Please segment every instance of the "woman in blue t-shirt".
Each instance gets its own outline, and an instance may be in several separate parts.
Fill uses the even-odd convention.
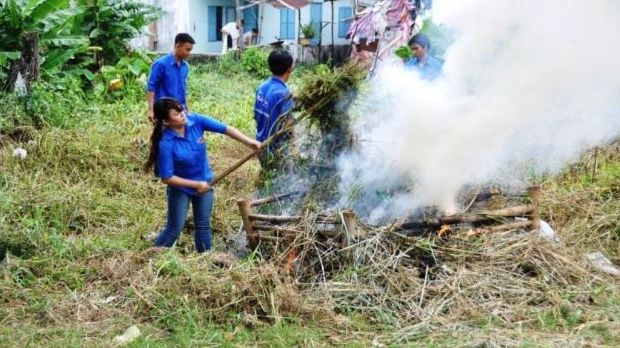
[[[206,152],[207,148],[204,137],[204,132],[208,131],[225,134],[255,150],[260,149],[261,143],[245,135],[236,129],[209,117],[193,113],[186,114],[181,104],[173,98],[161,98],[154,105],[155,125],[151,136],[150,153],[144,168],[147,172],[155,167],[155,173],[167,187],[167,223],[154,242],[157,247],[171,247],[175,242],[184,226],[188,207],[191,200],[195,224],[195,242],[197,252],[204,252],[211,249],[211,241],[210,217],[214,199],[214,193],[209,184],[213,177]]]

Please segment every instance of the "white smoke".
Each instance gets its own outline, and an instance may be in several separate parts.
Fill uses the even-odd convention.
[[[360,98],[355,131],[362,142],[358,152],[341,157],[339,161],[342,183],[343,205],[364,200],[378,205],[369,210],[373,220],[406,214],[421,206],[436,205],[447,211],[457,210],[456,196],[463,187],[491,182],[509,184],[523,182],[532,175],[557,171],[588,148],[611,140],[620,134],[620,0],[571,1],[443,0],[435,3],[433,21],[447,26],[456,35],[454,43],[446,50],[442,76],[431,82],[420,80],[416,74],[399,67],[389,67],[378,72],[369,92]],[[391,192],[391,199],[368,199],[377,196],[377,192]]]

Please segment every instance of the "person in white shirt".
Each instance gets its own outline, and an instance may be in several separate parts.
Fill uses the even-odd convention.
[[[251,29],[253,30],[248,31],[242,35],[241,40],[241,46],[242,48],[254,45],[258,36],[258,29],[256,28]]]
[[[240,37],[239,23],[235,22],[229,22],[221,28],[222,38],[222,54],[225,54],[228,48],[232,48],[233,50],[237,49]],[[241,19],[241,26],[243,26],[244,21]]]

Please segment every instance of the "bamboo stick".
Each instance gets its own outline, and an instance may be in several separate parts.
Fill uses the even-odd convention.
[[[490,211],[479,212],[472,215],[455,215],[443,217],[439,219],[443,224],[468,223],[483,221],[487,220],[494,217],[507,217],[520,216],[525,215],[530,213],[535,209],[534,205],[526,204],[527,205],[522,205],[511,207]]]
[[[520,228],[526,228],[533,225],[535,221],[529,220],[524,221],[520,221],[503,224],[494,226],[478,228],[470,231],[467,235],[478,235],[483,234],[503,231],[507,231]]]
[[[304,232],[294,229],[277,226],[269,225],[255,224],[252,228],[256,231],[274,231],[287,233],[296,234],[300,234]]]
[[[324,237],[331,238],[336,237],[339,233],[338,231],[334,230],[317,230],[317,234],[319,234]]]
[[[253,229],[253,222],[249,217],[252,211],[251,206],[249,200],[238,200],[237,202],[242,219],[243,225],[245,229],[248,246],[251,250],[255,250],[258,245],[260,239],[260,235],[256,234]]]
[[[216,176],[214,180],[211,181],[210,186],[215,186],[220,181],[231,173],[237,169],[242,165],[248,161],[260,152],[262,150],[253,150],[252,152],[248,154],[228,168],[221,173]]]
[[[249,214],[248,218],[249,218],[250,221],[264,221],[272,223],[285,223],[298,222],[302,220],[302,216],[280,216],[274,215],[254,214]]]
[[[259,225],[254,225],[253,227],[254,231],[278,232],[294,234],[302,234],[303,232],[298,230],[280,227],[281,226]],[[334,230],[316,230],[316,234],[318,234],[324,237],[330,237],[328,238],[334,237],[338,235],[338,231]],[[258,233],[260,232],[255,232]]]
[[[273,195],[255,200],[250,203],[253,207],[262,205],[266,204],[286,198],[302,193],[299,191],[292,191],[294,192],[285,193],[281,194]]]
[[[496,217],[510,217],[527,215],[533,212],[536,206],[531,204],[526,204],[497,210],[481,212],[475,214],[459,215],[454,215],[442,217],[434,219],[406,221],[397,226],[402,229],[425,228],[439,227],[443,225],[449,225],[463,223],[474,223],[492,220]]]
[[[315,110],[325,105],[327,100],[322,100],[306,110],[297,118],[295,118],[278,131],[261,143],[261,149],[257,150],[254,150],[216,176],[210,183],[211,186],[214,186],[227,176],[266,148],[277,138],[286,133],[291,131],[297,123],[309,116]],[[292,108],[279,116],[280,117],[284,117],[292,112]]]
[[[264,235],[260,235],[260,239],[262,240],[271,241],[290,241],[294,239],[294,237],[290,236],[285,236],[277,237]]]
[[[255,150],[245,156],[219,174],[211,181],[210,185],[214,186],[220,181],[238,168],[245,163],[258,154],[271,144],[274,140],[287,132],[291,131],[294,124],[299,121],[297,119],[290,124],[284,127],[271,136],[261,143],[261,149]],[[290,113],[290,110],[283,114],[284,115]]]

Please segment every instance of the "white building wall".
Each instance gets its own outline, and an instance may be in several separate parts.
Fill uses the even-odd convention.
[[[164,16],[157,21],[155,27],[148,26],[143,29],[144,32],[153,31],[148,34],[143,35],[132,40],[130,43],[134,48],[151,49],[150,42],[155,38],[155,51],[162,52],[168,52],[172,50],[174,45],[174,39],[177,33],[182,32],[188,32],[190,28],[190,0],[178,0],[174,1],[164,0],[138,0],[141,2],[160,7],[165,12]]]
[[[174,36],[179,32],[184,31],[189,33],[197,41],[192,53],[215,54],[221,52],[222,41],[208,42],[208,6],[236,6],[236,0],[183,0],[177,1],[155,0],[142,0],[164,8],[168,13],[157,22],[157,51],[171,51],[174,44]],[[317,0],[316,3],[322,3],[322,22],[327,24],[322,30],[321,45],[326,46],[332,44],[332,25],[334,32],[334,44],[339,45],[345,45],[350,43],[347,39],[338,37],[338,9],[343,6],[354,7],[354,0],[340,0],[334,1],[334,23],[332,23],[331,2],[323,2],[323,0]],[[258,43],[263,45],[278,41],[280,34],[280,9],[269,5],[259,5],[259,24],[260,35]],[[295,39],[285,40],[286,45],[297,46],[297,39],[300,35],[299,13],[295,9]],[[310,5],[300,9],[301,24],[304,25],[310,22]],[[147,40],[143,38],[134,40],[134,47],[147,48]]]
[[[330,1],[323,4],[323,21],[331,23],[325,27],[322,31],[322,45],[331,45],[332,41],[332,29],[333,27],[334,45],[346,45],[351,42],[345,38],[339,38],[338,35],[339,19],[338,19],[340,7],[351,7],[352,11],[352,17],[354,14],[354,9],[353,11],[354,3],[352,0],[341,0],[333,2],[334,10],[333,22],[332,24],[332,10]]]
[[[188,33],[193,37],[196,42],[194,46],[193,53],[206,53],[209,51],[209,47],[213,44],[208,41],[208,6],[211,1],[199,0],[189,0],[190,27]]]
[[[260,36],[258,42],[260,44],[268,44],[275,41],[279,40],[280,32],[280,9],[274,7],[270,5],[260,5],[259,10],[259,30]],[[295,30],[295,37],[297,37],[298,29],[296,25]],[[289,42],[292,40],[285,40]]]
[[[322,19],[324,26],[322,32],[321,45],[331,45],[332,41],[332,25],[334,32],[334,44],[339,45],[344,45],[349,44],[349,40],[342,38],[338,38],[338,8],[345,6],[353,8],[353,0],[342,0],[334,1],[334,22],[332,22],[331,2],[324,2],[322,0],[313,2],[318,3],[323,3],[322,10]],[[280,9],[274,7],[270,5],[260,5],[259,14],[259,22],[261,33],[259,40],[259,44],[267,44],[279,40],[280,30]],[[310,22],[310,6],[306,6],[300,9],[301,21],[301,26]],[[297,10],[295,10],[296,14],[295,33],[295,39],[291,40],[284,40],[287,44],[292,45],[296,44],[300,26]]]

